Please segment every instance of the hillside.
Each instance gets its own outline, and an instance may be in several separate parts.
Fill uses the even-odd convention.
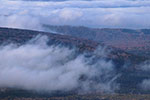
[[[38,35],[44,35],[48,36],[50,40],[49,40],[48,44],[50,45],[54,44],[57,45],[61,44],[66,46],[69,47],[76,47],[78,48],[80,52],[85,51],[91,52],[97,49],[99,45],[100,46],[104,47],[106,46],[102,43],[95,42],[87,39],[73,37],[68,35],[63,35],[55,34],[44,32],[35,31],[27,30],[16,29],[6,28],[0,28],[0,44],[17,43],[19,45],[21,45],[25,43],[31,39],[37,36]],[[149,58],[142,56],[137,56],[126,52],[118,48],[114,48],[110,46],[109,46],[105,48],[107,49],[105,50],[111,51],[111,53],[109,55],[110,58],[113,59],[126,61],[128,60],[132,61],[132,64],[136,64],[146,60]]]
[[[105,28],[103,29],[82,27],[66,26],[56,26],[44,25],[43,28],[44,26],[47,31],[54,31],[59,34],[63,34],[78,37],[79,37],[91,40],[98,42],[104,43],[105,45],[109,45],[114,47],[119,48],[126,51],[137,55],[141,55],[149,57],[150,55],[150,36],[150,29],[116,29]]]
[[[141,56],[138,56],[127,52],[120,49],[109,46],[105,50],[110,52],[106,58],[104,57],[105,60],[112,60],[113,63],[115,67],[116,72],[115,74],[119,75],[115,81],[119,84],[120,84],[119,89],[115,91],[116,93],[131,94],[129,93],[137,94],[142,93],[140,94],[150,93],[149,89],[148,91],[146,91],[141,89],[138,85],[139,84],[145,79],[148,79],[150,76],[147,72],[143,71],[138,69],[138,65],[149,59],[149,58]],[[22,45],[24,44],[29,40],[37,36],[38,35],[45,35],[49,37],[48,45],[58,45],[65,46],[71,48],[76,48],[78,54],[87,52],[88,56],[95,55],[96,58],[94,58],[95,61],[102,58],[100,56],[93,53],[95,49],[99,47],[97,46],[105,47],[105,45],[100,43],[95,42],[90,40],[79,38],[74,37],[66,35],[52,34],[53,33],[35,31],[18,29],[4,28],[0,28],[0,43],[1,45],[5,45],[11,43],[17,43],[18,45]],[[27,91],[21,90],[2,88],[0,92],[1,98],[5,98],[9,96],[16,97],[41,97],[46,96],[47,98],[47,94],[41,95],[35,93],[31,91]],[[49,95],[48,93],[48,97],[67,95],[74,94],[74,92],[72,92],[68,94],[66,93],[58,93],[54,95]],[[126,66],[128,67],[123,67]]]

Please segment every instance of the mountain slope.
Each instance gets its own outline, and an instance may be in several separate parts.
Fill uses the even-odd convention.
[[[11,43],[16,43],[19,45],[25,44],[26,42],[35,37],[38,35],[44,35],[48,36],[49,39],[48,44],[51,45],[59,45],[66,46],[70,48],[77,48],[77,53],[83,53],[87,52],[89,55],[87,56],[94,55],[96,54],[93,53],[98,47],[99,46],[107,48],[105,50],[109,52],[110,52],[106,58],[104,57],[103,59],[112,61],[115,67],[116,73],[117,74],[119,75],[116,80],[116,82],[120,84],[120,89],[115,91],[115,92],[120,93],[126,93],[128,94],[132,92],[133,93],[150,93],[150,91],[146,91],[146,92],[139,87],[138,84],[142,82],[145,79],[149,78],[150,76],[149,74],[143,71],[138,69],[138,65],[149,59],[149,58],[141,56],[134,55],[126,52],[117,48],[109,47],[105,47],[105,45],[89,40],[78,38],[66,35],[61,35],[44,32],[35,31],[18,29],[4,28],[0,28],[0,43],[1,45],[5,45]],[[29,91],[27,92],[23,90],[7,90],[6,88],[6,92],[0,92],[0,95],[2,95],[7,98],[8,94],[14,96],[32,96],[36,96],[38,95]],[[96,55],[96,56],[95,60],[99,59],[100,58],[101,59],[100,55]],[[4,89],[0,90],[3,91],[3,90]]]
[[[130,52],[137,55],[141,55],[149,57],[150,55],[150,36],[150,29],[140,29],[136,30],[130,29],[111,29],[107,28],[101,29],[96,29],[84,27],[80,27],[66,26],[57,26],[43,25],[47,31],[54,31],[58,33],[59,34],[71,35],[72,36],[79,37],[91,40],[98,42],[104,43],[105,45],[109,45],[114,47],[119,48],[128,52]]]
[[[0,44],[5,43],[5,44],[12,43],[16,43],[21,44],[25,43],[31,39],[38,35],[45,35],[49,37],[50,41],[48,43],[49,45],[54,44],[59,45],[57,44],[62,44],[71,47],[75,47],[79,48],[79,51],[93,51],[100,46],[105,47],[105,45],[104,44],[95,42],[90,40],[79,38],[74,37],[67,35],[51,34],[51,33],[35,31],[27,30],[16,29],[6,28],[0,28]],[[128,60],[132,61],[134,63],[139,63],[149,58],[143,57],[138,56],[125,52],[124,51],[117,48],[110,47],[106,47],[106,50],[111,51],[111,54],[110,52],[109,56],[112,60],[113,58],[115,59],[127,61]]]

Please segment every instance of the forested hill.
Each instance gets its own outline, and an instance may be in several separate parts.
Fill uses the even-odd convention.
[[[21,45],[21,44],[25,43],[31,39],[37,36],[38,35],[44,35],[48,36],[49,40],[48,44],[50,45],[53,44],[57,45],[61,44],[70,47],[76,47],[81,51],[93,51],[100,46],[104,47],[106,45],[98,43],[87,39],[79,38],[67,35],[53,34],[54,33],[44,32],[36,31],[20,29],[4,28],[0,28],[0,43],[2,44],[12,43],[16,43]],[[121,60],[121,59],[125,61],[126,60],[130,60],[134,62],[135,63],[143,61],[148,58],[144,57],[142,57],[131,54],[117,48],[107,47],[106,51],[111,49],[111,52],[109,56],[110,58],[117,59]]]
[[[21,45],[25,43],[38,35],[44,35],[48,36],[49,39],[48,44],[51,45],[60,45],[70,47],[77,48],[77,51],[79,54],[85,52],[89,52],[90,55],[95,54],[93,53],[98,47],[98,46],[107,48],[105,50],[111,51],[110,52],[106,58],[104,58],[104,59],[112,61],[116,69],[117,74],[121,75],[117,78],[117,83],[121,84],[120,85],[120,89],[116,92],[121,93],[131,93],[129,92],[138,93],[146,93],[138,87],[138,84],[143,80],[150,76],[146,73],[142,71],[138,70],[137,65],[144,62],[144,61],[149,60],[147,57],[139,56],[135,55],[119,49],[118,48],[106,47],[104,45],[90,40],[79,38],[66,35],[52,34],[53,33],[35,31],[29,30],[18,29],[4,28],[0,28],[0,44],[5,45],[9,43],[16,43],[19,45]],[[99,55],[96,55],[95,61],[96,60],[100,58]],[[4,96],[8,94],[6,93],[2,94],[4,95]],[[124,67],[125,64],[128,67]],[[17,95],[19,95],[17,91]],[[10,90],[9,92],[11,93]]]
[[[97,28],[91,28],[80,26],[77,27],[73,26],[59,26],[43,25],[44,28],[48,31],[54,31],[59,34],[69,35],[72,36],[79,37],[91,40],[98,42],[103,43],[106,45],[112,46],[118,48],[119,48],[126,51],[134,54],[139,55],[150,57],[150,38],[150,29],[123,29],[119,28],[117,29],[105,28],[101,29]]]

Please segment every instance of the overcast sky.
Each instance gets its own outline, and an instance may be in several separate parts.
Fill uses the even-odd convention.
[[[22,28],[33,29],[42,30],[41,26],[42,24],[59,25],[67,25],[84,26],[102,28],[150,28],[150,0],[30,0],[0,0],[0,26],[7,27],[13,27]]]

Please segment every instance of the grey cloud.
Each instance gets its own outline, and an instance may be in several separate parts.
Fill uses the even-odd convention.
[[[21,46],[16,46],[18,45],[13,44],[2,46],[0,46],[0,57],[1,55],[0,62],[0,86],[1,88],[5,87],[10,88],[16,88],[28,90],[39,91],[44,91],[48,92],[57,91],[65,91],[78,90],[78,92],[82,91],[87,92],[91,91],[110,92],[114,92],[114,90],[118,88],[118,84],[114,82],[117,77],[115,73],[114,67],[111,61],[105,61],[104,59],[100,59],[95,63],[90,63],[92,60],[92,56],[91,58],[87,58],[83,55],[79,55],[74,57],[74,51],[73,49],[69,49],[65,47],[53,46],[49,46],[47,45],[47,41],[48,41],[46,36],[38,36],[27,43]],[[104,48],[103,50],[102,48],[97,51],[99,55],[104,55]]]
[[[14,27],[31,29],[42,30],[42,24],[59,25],[67,25],[82,26],[95,27],[102,28],[106,27],[111,28],[149,28],[150,26],[150,13],[149,15],[150,7],[150,1],[148,0],[85,0],[70,0],[57,2],[53,1],[46,1],[48,2],[38,1],[33,2],[31,1],[25,1],[19,0],[15,1],[5,0],[1,0],[0,3],[1,3],[0,10],[0,20],[0,26]],[[16,19],[13,17],[16,16]]]
[[[150,71],[150,61],[145,61],[145,62],[139,65],[139,68],[144,71]]]
[[[141,88],[145,90],[150,90],[150,79],[145,79],[145,81],[144,79],[140,85]]]
[[[149,73],[150,71],[150,61],[145,61],[145,62],[140,64],[138,67],[140,70],[145,71],[142,73]],[[141,83],[139,84],[139,88],[140,87],[145,90],[150,90],[150,78],[146,77],[148,78],[143,79]]]

